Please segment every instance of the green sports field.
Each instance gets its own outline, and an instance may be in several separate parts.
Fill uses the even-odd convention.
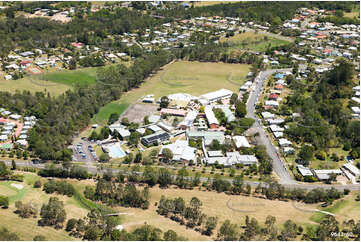
[[[85,69],[76,70],[70,71],[72,70],[67,70],[48,73],[39,76],[39,79],[54,82],[72,86],[76,85],[93,84],[96,82],[96,72],[97,68],[83,68]]]
[[[250,66],[245,64],[235,64],[200,62],[178,61],[168,65],[156,74],[148,79],[138,88],[132,90],[122,95],[120,99],[109,104],[103,107],[93,119],[94,122],[100,122],[108,119],[111,113],[115,112],[120,113],[124,112],[129,105],[138,101],[146,95],[153,94],[156,100],[162,96],[174,93],[188,93],[196,96],[223,88],[237,92],[240,86],[245,82],[247,74],[250,70]]]

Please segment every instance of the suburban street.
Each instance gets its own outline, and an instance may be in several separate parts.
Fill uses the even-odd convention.
[[[266,79],[271,75],[276,72],[281,71],[291,71],[291,69],[275,69],[271,70],[261,71],[255,79],[255,87],[251,92],[247,104],[247,118],[252,118],[256,121],[252,127],[255,131],[259,133],[259,137],[256,137],[259,144],[265,145],[268,154],[273,161],[273,168],[274,172],[280,177],[279,184],[296,184],[297,182],[293,180],[290,176],[288,171],[285,165],[278,155],[278,152],[267,135],[261,123],[257,117],[255,113],[255,106],[258,100],[259,95],[261,95],[264,84]]]
[[[323,188],[327,189],[333,187],[339,190],[342,190],[346,188],[352,190],[359,190],[360,188],[359,184],[350,184],[346,185],[336,184],[330,184],[328,185],[324,184],[300,183],[292,179],[286,166],[282,160],[279,157],[278,151],[272,143],[270,138],[264,129],[261,122],[255,113],[255,106],[262,91],[265,84],[265,80],[271,75],[276,72],[291,71],[290,67],[289,69],[274,69],[261,71],[255,79],[252,90],[250,93],[247,103],[247,113],[246,117],[254,119],[255,122],[251,128],[254,132],[258,132],[259,134],[256,138],[258,143],[264,145],[268,154],[271,158],[273,162],[273,169],[279,178],[278,182],[287,188],[298,188],[310,190],[316,188]],[[108,170],[112,170],[113,174],[119,172],[120,170],[116,168],[106,168],[102,169],[96,166],[89,152],[86,157],[86,159],[82,159],[79,154],[74,154],[79,160],[85,162],[85,164],[80,166],[86,168],[88,172],[92,174],[103,173]],[[33,164],[32,162],[16,161],[17,166],[23,167],[28,166],[40,169],[44,169],[46,164]],[[254,187],[263,182],[251,181],[244,181],[245,184],[249,184]],[[87,142],[82,141],[82,149],[88,153]],[[201,181],[203,182],[209,179],[201,176]],[[11,166],[11,161],[4,161],[7,165]],[[232,182],[232,179],[225,179],[231,182]]]

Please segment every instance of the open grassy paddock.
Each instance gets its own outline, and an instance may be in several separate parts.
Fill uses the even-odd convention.
[[[119,222],[129,231],[146,223],[161,228],[164,232],[171,229],[191,240],[208,240],[213,239],[215,235],[211,237],[205,236],[195,231],[157,214],[156,210],[157,208],[156,203],[158,203],[162,195],[172,198],[182,196],[186,202],[190,201],[192,197],[197,197],[201,200],[203,212],[209,216],[216,216],[219,218],[218,229],[224,220],[229,219],[233,223],[240,225],[244,223],[246,215],[256,218],[261,223],[263,224],[268,214],[276,217],[277,225],[281,228],[283,223],[290,218],[296,223],[309,226],[315,226],[323,217],[322,213],[315,212],[305,212],[301,210],[311,210],[318,209],[330,212],[336,214],[336,219],[341,221],[352,218],[358,221],[360,211],[359,202],[355,201],[356,196],[359,192],[353,192],[342,199],[333,203],[333,205],[327,208],[323,208],[318,204],[308,204],[279,201],[277,200],[267,200],[251,196],[245,196],[241,195],[235,196],[218,193],[211,191],[201,191],[197,188],[193,190],[186,190],[173,187],[166,189],[161,189],[157,186],[150,189],[150,208],[146,210],[136,208],[114,207],[113,210],[118,212],[127,213],[119,218]],[[22,240],[30,240],[36,235],[44,235],[47,240],[75,240],[71,237],[63,230],[56,230],[50,227],[40,227],[36,225],[39,218],[22,219],[15,212],[14,203],[17,199],[25,202],[31,202],[40,208],[43,203],[47,202],[50,196],[57,196],[64,202],[67,213],[67,219],[73,218],[80,218],[86,216],[89,208],[101,206],[105,208],[105,206],[92,202],[84,198],[82,194],[86,185],[90,185],[95,186],[95,180],[86,180],[66,179],[66,181],[72,184],[80,195],[80,199],[75,195],[70,198],[66,196],[47,194],[38,188],[33,188],[33,183],[40,178],[44,182],[47,180],[32,173],[23,173],[25,176],[25,181],[21,183],[24,187],[24,191],[22,195],[18,195],[20,190],[9,188],[9,184],[18,182],[0,182],[0,194],[11,196],[11,201],[9,209],[0,209],[0,226],[4,226],[13,231],[16,226],[16,231]]]
[[[218,4],[227,3],[231,3],[235,1],[195,1],[193,3],[195,8],[196,7],[201,7],[213,5]]]
[[[85,68],[77,70],[67,70],[51,72],[39,75],[38,78],[41,80],[49,81],[57,83],[59,83],[71,86],[78,85],[90,84],[94,84],[96,81],[96,72],[97,68],[91,67],[93,68]]]
[[[322,206],[318,206],[318,209],[335,214],[336,214],[336,218],[341,221],[346,220],[353,219],[356,221],[360,220],[360,202],[355,200],[356,196],[357,196],[358,192],[352,192],[352,193],[348,195],[344,198],[340,200],[334,202],[332,206],[325,208],[320,207]],[[314,213],[310,218],[310,220],[316,222],[320,222],[325,216],[325,214],[321,213]]]
[[[0,194],[3,195],[9,196],[10,204],[9,209],[0,209],[0,227],[2,226],[6,227],[11,231],[16,231],[21,240],[32,240],[35,235],[43,235],[48,240],[74,240],[74,238],[70,237],[65,230],[59,230],[49,227],[43,227],[37,226],[37,221],[39,220],[39,216],[36,218],[31,218],[23,219],[14,213],[15,209],[14,203],[19,200],[25,202],[30,202],[40,210],[43,203],[47,203],[50,197],[57,197],[64,202],[65,209],[67,213],[67,219],[74,218],[82,218],[89,212],[73,197],[70,198],[66,196],[51,194],[47,194],[40,188],[33,188],[34,181],[40,179],[43,183],[47,181],[32,173],[23,173],[25,177],[24,182],[4,181],[0,181]],[[17,189],[11,185],[12,183],[24,185],[24,189]]]
[[[267,50],[268,47],[273,47],[283,45],[290,43],[290,42],[261,34],[256,33],[252,32],[247,32],[243,33],[237,34],[229,38],[225,38],[223,37],[219,40],[222,42],[228,42],[232,44],[231,50],[238,49],[245,49],[255,51],[263,51]]]
[[[161,228],[165,231],[171,229],[187,237],[191,240],[209,240],[212,238],[200,234],[167,218],[157,215],[155,203],[159,201],[162,195],[173,198],[181,196],[188,202],[195,196],[201,200],[202,204],[203,212],[209,216],[218,216],[219,219],[218,228],[223,221],[228,219],[233,223],[239,224],[244,224],[246,215],[256,218],[260,223],[264,223],[268,214],[276,217],[276,223],[280,229],[285,221],[289,219],[299,224],[306,225],[316,225],[316,222],[312,216],[318,216],[322,213],[314,212],[306,212],[301,210],[313,210],[321,207],[317,204],[308,204],[279,201],[277,200],[266,200],[261,198],[242,196],[233,196],[214,192],[194,190],[181,190],[176,188],[166,189],[161,189],[157,187],[150,188],[151,197],[150,208],[146,210],[131,208],[119,208],[120,211],[128,213],[130,215],[124,216],[123,225],[128,230],[140,226],[145,223],[157,226]],[[338,210],[331,211],[336,214],[336,219],[342,221],[348,218],[353,218],[359,221],[359,203],[354,200],[356,192],[344,198],[346,205]],[[352,215],[344,216],[348,213],[352,213]]]
[[[53,96],[57,96],[63,93],[69,89],[70,87],[67,85],[59,83],[55,83],[47,81],[41,80],[34,80],[29,77],[25,77],[17,80],[6,80],[2,78],[0,78],[0,90],[3,91],[7,91],[11,93],[15,93],[17,91],[21,91],[19,92],[25,91],[23,90],[30,91],[31,93],[40,92],[48,92]]]
[[[52,96],[56,96],[60,95],[70,89],[76,85],[93,84],[96,80],[96,68],[82,68],[84,69],[74,70],[50,71],[42,74],[30,76],[31,75],[27,75],[23,78],[16,80],[5,80],[2,76],[0,79],[0,89],[3,91],[8,91],[12,93],[16,92],[17,90],[22,91],[26,90],[33,93],[38,92],[49,92]]]
[[[154,94],[156,100],[161,96],[179,92],[191,94],[196,96],[220,89],[225,88],[236,92],[244,82],[251,66],[243,64],[212,63],[181,61],[177,61],[167,66],[144,82],[140,87],[123,94],[121,98],[103,107],[93,119],[94,122],[100,122],[108,119],[109,115],[114,112],[121,113],[131,104],[136,102],[146,95],[150,94]]]

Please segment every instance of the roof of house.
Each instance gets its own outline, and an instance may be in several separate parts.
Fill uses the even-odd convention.
[[[159,126],[155,125],[151,125],[147,127],[154,132],[162,131],[162,130]]]
[[[269,96],[270,99],[277,99],[279,95],[275,93],[271,93]]]
[[[261,113],[264,119],[266,119],[273,118],[275,115],[269,112],[263,112]]]
[[[233,92],[227,89],[222,89],[212,92],[201,95],[201,97],[202,97],[210,101],[216,100],[227,96],[231,96],[233,93]]]
[[[176,109],[162,108],[160,112],[162,114],[166,114],[175,115],[184,116],[186,115],[186,111],[182,109]]]
[[[190,161],[195,159],[195,154],[197,149],[189,146],[187,141],[185,140],[178,140],[174,143],[162,146],[160,153],[161,155],[165,148],[167,148],[171,150],[173,154],[173,160],[177,161],[184,160]]]
[[[302,176],[313,176],[313,175],[312,171],[308,168],[303,166],[304,165],[297,165],[297,168],[299,172],[300,172]]]
[[[279,139],[279,143],[281,146],[285,146],[290,145],[293,143],[288,140],[284,138],[280,138],[282,139]]]
[[[224,105],[216,105],[215,108],[220,108],[222,110],[226,117],[228,122],[232,122],[236,120],[236,117],[235,116],[228,106]]]
[[[207,152],[209,157],[223,157],[223,154],[221,150],[216,150],[218,151],[209,151]]]
[[[251,147],[248,141],[245,136],[233,136],[232,138],[234,141],[237,148],[244,147],[249,147],[247,148]]]
[[[350,163],[345,163],[343,166],[352,172],[352,173],[357,175],[358,174],[359,176],[360,172],[360,171],[357,167]]]
[[[216,118],[211,106],[206,106],[205,108],[205,112],[207,120],[209,124],[216,124],[218,125],[219,123],[217,118]]]

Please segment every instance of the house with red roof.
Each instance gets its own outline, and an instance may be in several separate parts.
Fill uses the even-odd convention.
[[[271,93],[269,96],[269,100],[277,100],[279,96],[279,95],[275,93]]]
[[[85,45],[82,43],[78,42],[75,42],[71,43],[72,46],[77,48],[81,48]]]
[[[283,90],[283,85],[279,84],[278,83],[275,87],[276,90]]]
[[[160,114],[163,115],[163,114],[175,116],[179,116],[184,117],[186,115],[186,111],[182,109],[175,109],[163,108],[160,110]]]

